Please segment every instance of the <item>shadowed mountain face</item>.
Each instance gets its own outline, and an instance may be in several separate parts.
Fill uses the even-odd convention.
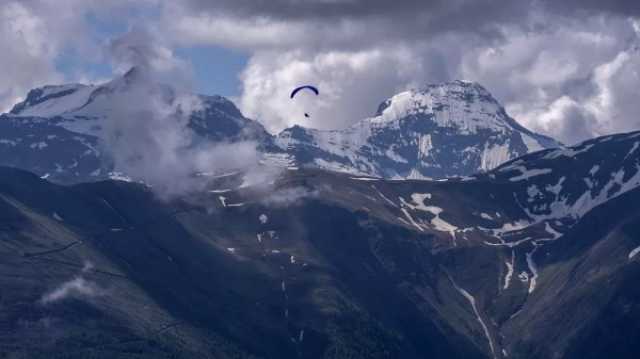
[[[403,92],[383,102],[374,117],[365,119],[346,129],[331,131],[321,131],[294,126],[275,136],[268,134],[260,123],[244,117],[231,101],[219,96],[198,96],[182,92],[170,86],[153,83],[140,71],[134,68],[125,75],[100,86],[72,85],[48,86],[30,91],[25,100],[14,107],[11,112],[0,116],[0,164],[20,167],[56,182],[66,184],[100,180],[128,174],[114,174],[114,161],[111,154],[124,144],[115,145],[109,139],[133,132],[137,124],[156,121],[144,112],[156,112],[156,116],[174,116],[179,120],[184,99],[198,103],[189,113],[185,126],[174,131],[186,136],[190,145],[225,143],[248,141],[255,145],[265,162],[281,166],[313,168],[393,179],[437,179],[469,175],[490,170],[511,159],[533,151],[561,146],[553,140],[525,129],[509,116],[489,92],[478,84],[460,81],[428,86],[420,90]],[[156,104],[146,109],[122,110],[139,103]],[[133,141],[142,136],[131,135]]]
[[[118,181],[107,181],[63,187],[18,170],[0,167],[0,357],[121,358],[204,357],[233,358],[633,358],[640,348],[640,302],[635,284],[639,278],[640,228],[640,132],[595,139],[571,148],[553,149],[530,154],[475,177],[442,181],[390,181],[308,169],[286,170],[269,189],[246,186],[242,172],[212,179],[206,191],[164,203],[143,185]]]

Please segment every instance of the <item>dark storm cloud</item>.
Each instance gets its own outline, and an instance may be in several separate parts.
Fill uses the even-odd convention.
[[[223,28],[215,41],[228,46],[258,51],[265,48],[276,48],[309,47],[319,49],[364,49],[386,43],[402,42],[423,42],[442,34],[464,34],[466,42],[483,42],[488,46],[505,40],[514,29],[533,33],[582,21],[584,17],[596,15],[627,17],[639,14],[640,1],[587,1],[575,0],[563,1],[541,0],[396,0],[275,0],[271,1],[241,0],[186,0],[171,8],[192,20],[184,26],[188,28],[205,19],[200,25],[205,28]],[[192,29],[176,28],[171,23],[172,31],[188,38]],[[169,11],[168,24],[174,21],[174,11]],[[197,31],[200,35],[208,30],[201,29]],[[235,23],[236,30],[226,30],[235,26],[228,23]]]
[[[640,2],[633,0],[604,1],[600,0],[575,0],[563,1],[543,0],[537,1],[527,0],[523,1],[503,0],[376,0],[318,0],[314,1],[286,0],[223,0],[219,1],[190,0],[186,2],[194,9],[215,11],[244,17],[251,16],[262,16],[279,20],[298,20],[350,18],[354,19],[380,16],[385,17],[402,17],[410,19],[419,14],[427,14],[440,17],[452,16],[459,20],[468,19],[469,23],[460,22],[456,25],[463,27],[477,22],[480,17],[490,21],[505,21],[508,15],[519,15],[534,7],[540,7],[569,14],[583,11],[612,13],[627,16],[640,15]]]
[[[599,12],[624,16],[640,16],[640,1],[634,0],[580,0],[558,1],[547,0],[543,2],[550,8],[569,14],[575,14],[581,11],[594,12]]]
[[[510,24],[531,25],[522,22],[531,12],[536,10],[561,15],[572,16],[599,13],[626,16],[640,16],[640,1],[632,0],[605,1],[599,0],[572,0],[564,1],[542,0],[406,0],[278,0],[221,0],[217,1],[197,0],[186,0],[185,6],[195,12],[207,12],[211,15],[223,15],[242,18],[254,17],[277,21],[310,21],[319,23],[337,21],[366,21],[374,19],[393,22],[396,32],[406,35],[409,29],[412,34],[428,32],[451,31],[487,31],[496,26]]]
[[[202,0],[187,0],[186,8],[195,13],[205,12],[212,16],[228,16],[242,19],[257,18],[273,21],[310,22],[319,27],[342,22],[375,22],[385,27],[384,37],[411,36],[421,37],[428,33],[436,33],[450,31],[478,32],[484,34],[497,34],[494,27],[507,23],[518,23],[530,8],[524,2],[516,1],[475,0],[471,1],[432,0],[428,1],[410,0],[391,1],[385,0],[329,0],[307,1],[285,0],[263,1],[239,0],[240,1],[226,0],[213,2]],[[377,32],[373,26],[372,31]]]
[[[362,18],[382,16],[397,16],[411,18],[418,14],[451,14],[465,10],[474,8],[483,12],[497,14],[518,6],[508,5],[513,1],[494,1],[490,0],[468,1],[458,1],[436,0],[427,1],[413,0],[387,1],[383,0],[305,1],[277,0],[273,1],[250,1],[246,0],[234,1],[220,1],[213,3],[201,0],[190,0],[191,5],[197,8],[207,8],[218,11],[222,11],[241,16],[264,16],[275,19],[284,20],[306,20],[311,19]],[[468,18],[477,17],[469,14]]]

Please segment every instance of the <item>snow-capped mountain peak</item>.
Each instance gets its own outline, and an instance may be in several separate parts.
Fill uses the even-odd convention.
[[[242,141],[254,141],[259,149],[271,148],[271,137],[258,122],[245,118],[232,102],[220,96],[205,96],[184,91],[173,86],[157,82],[144,71],[133,68],[125,74],[99,85],[82,85],[76,84],[44,87],[31,90],[24,101],[14,106],[10,113],[0,115],[0,164],[24,168],[55,182],[70,183],[98,180],[111,177],[110,173],[116,170],[111,155],[113,149],[108,147],[109,141],[122,136],[122,132],[135,137],[133,130],[146,132],[143,120],[152,118],[154,123],[146,122],[149,127],[163,123],[165,133],[185,131],[185,138],[194,146],[199,143],[223,141],[227,143]]]
[[[128,72],[102,84],[96,85],[73,84],[61,85],[49,85],[31,90],[24,101],[16,104],[10,112],[10,114],[23,117],[43,117],[47,118],[58,117],[70,118],[79,117],[97,118],[106,116],[111,109],[112,101],[108,96],[116,92],[125,93],[129,91],[137,84],[146,84],[150,89],[167,91],[170,87],[152,82],[145,71],[133,66]]]
[[[321,131],[296,127],[285,130],[278,137],[277,142],[282,148],[291,152],[297,160],[305,165],[340,171],[392,178],[439,178],[470,175],[479,171],[487,171],[511,159],[533,151],[560,146],[557,142],[550,138],[531,132],[513,120],[495,98],[483,87],[476,82],[458,81],[429,85],[421,89],[404,91],[383,102],[374,117],[364,119],[344,130],[332,131]]]
[[[20,146],[11,146],[17,139],[0,145],[9,148],[7,164],[15,165],[16,153],[23,151],[32,152],[35,165],[27,168],[39,174],[58,173],[55,179],[70,171],[74,180],[98,178],[110,169],[98,164],[100,155],[97,146],[98,140],[104,137],[105,124],[116,118],[133,115],[136,111],[122,112],[123,106],[134,106],[139,103],[164,113],[179,110],[180,106],[171,105],[177,100],[189,95],[199,104],[190,115],[189,126],[199,138],[214,141],[233,141],[247,139],[257,142],[257,147],[264,152],[267,164],[272,159],[290,166],[305,166],[355,174],[397,179],[435,179],[464,176],[490,170],[513,158],[542,149],[561,146],[554,140],[527,130],[510,117],[496,99],[482,86],[474,82],[456,81],[425,86],[419,89],[402,92],[384,101],[379,107],[376,115],[361,120],[346,129],[323,131],[294,126],[275,136],[269,135],[258,122],[245,118],[231,101],[219,96],[204,96],[187,93],[175,87],[158,83],[143,70],[134,68],[125,74],[101,85],[78,85],[47,86],[31,91],[25,101],[15,106],[9,115],[5,115],[9,132],[30,133],[33,126],[41,127],[37,142],[34,137]],[[57,161],[52,158],[41,164],[39,150],[47,146],[51,155],[55,154],[59,144],[61,153],[67,153],[73,142],[78,153]],[[91,161],[82,172],[76,169],[90,156]]]
[[[382,123],[401,120],[411,116],[431,115],[430,120],[436,123],[439,127],[456,129],[463,134],[474,133],[483,129],[488,129],[502,133],[512,130],[522,131],[528,134],[529,131],[525,129],[507,115],[504,109],[496,99],[482,86],[475,82],[457,80],[450,82],[428,85],[423,88],[404,91],[383,102],[379,107],[375,117],[370,121]],[[534,150],[549,147],[539,143],[531,143]]]
[[[93,85],[71,84],[66,85],[49,85],[31,90],[24,101],[15,105],[10,112],[10,114],[22,116],[45,117],[50,117],[59,116],[79,108],[86,104],[91,94],[97,87]]]

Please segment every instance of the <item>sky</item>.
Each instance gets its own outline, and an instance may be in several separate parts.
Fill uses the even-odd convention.
[[[640,86],[640,2],[636,0],[570,0],[562,1],[540,0],[220,0],[110,0],[0,0],[0,110],[7,111],[33,87],[70,82],[101,83],[123,73],[136,62],[135,53],[151,54],[150,65],[169,75],[165,81],[178,79],[193,92],[224,95],[232,99],[246,116],[259,120],[273,133],[295,124],[322,129],[343,128],[373,114],[382,101],[401,91],[457,79],[476,81],[488,89],[515,119],[527,127],[570,144],[601,135],[640,129],[640,103],[637,99]],[[320,87],[321,97],[302,100],[312,117],[305,118],[288,96],[292,88],[306,83]]]

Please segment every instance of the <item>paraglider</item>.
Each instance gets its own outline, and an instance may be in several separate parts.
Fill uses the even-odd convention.
[[[309,90],[313,92],[316,96],[319,95],[319,91],[316,87],[309,85],[303,85],[305,86],[300,86],[296,88],[291,92],[290,97],[292,100],[300,90]],[[310,117],[308,113],[304,113],[305,117],[308,118]]]
[[[296,94],[300,91],[304,89],[308,89],[315,93],[317,95],[319,95],[319,91],[316,87],[309,85],[306,85],[295,88],[292,92],[291,91],[290,98],[293,99]]]

